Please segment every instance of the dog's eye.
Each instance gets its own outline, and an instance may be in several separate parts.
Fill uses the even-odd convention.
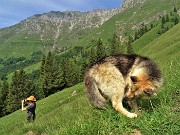
[[[133,83],[136,84],[138,82],[138,78],[136,76],[132,76],[130,77]]]
[[[144,92],[146,95],[151,96],[153,95],[153,91],[150,89],[145,89]]]

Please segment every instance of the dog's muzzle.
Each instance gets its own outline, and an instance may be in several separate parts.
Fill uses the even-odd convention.
[[[144,92],[148,97],[156,96],[157,94],[151,89],[145,89]]]

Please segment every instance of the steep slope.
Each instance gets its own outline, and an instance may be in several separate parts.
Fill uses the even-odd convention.
[[[179,134],[179,114],[180,108],[179,101],[180,97],[179,93],[180,81],[180,74],[179,69],[180,65],[179,61],[180,47],[180,23],[162,35],[147,44],[139,50],[139,54],[144,55],[150,57],[157,62],[161,69],[164,76],[164,84],[157,96],[153,99],[149,101],[141,100],[139,102],[142,111],[140,116],[135,119],[130,119],[123,116],[119,114],[110,107],[104,110],[98,110],[93,108],[88,101],[84,92],[84,87],[82,83],[70,88],[57,93],[37,102],[37,120],[33,123],[27,123],[25,120],[25,113],[20,110],[13,113],[0,119],[0,134],[6,135],[17,134],[15,135],[28,134],[55,134],[59,135],[76,134],[85,134],[89,135],[96,134],[112,134],[116,135],[121,134],[129,134],[133,132],[139,132],[143,134],[149,135],[154,134]],[[144,35],[141,37],[153,34],[149,32]],[[76,95],[72,95],[74,90],[77,92]]]
[[[174,1],[165,0],[161,1],[162,0],[151,1],[153,0],[141,0],[143,1],[137,0],[128,0],[123,4],[124,6],[124,11],[114,16],[103,24],[103,25],[98,28],[92,30],[90,34],[83,38],[78,43],[79,45],[90,44],[92,40],[97,40],[98,38],[102,38],[105,43],[107,43],[109,38],[110,40],[115,32],[121,38],[122,42],[126,41],[128,36],[131,35],[134,30],[138,29],[152,21],[160,19],[163,16],[173,10],[174,4],[180,4],[180,1],[177,1],[177,3],[172,2]]]
[[[170,57],[167,55],[171,55],[173,54],[177,59],[180,49],[179,50],[180,46],[180,36],[177,35],[180,35],[180,24],[177,25],[173,27],[173,28],[162,35],[157,39],[154,40],[140,49],[138,52],[140,53],[148,56],[151,55],[154,57],[161,56],[164,54],[166,54],[165,58],[166,57]],[[153,54],[151,53],[154,52]]]
[[[90,117],[90,114],[88,114],[88,111],[92,111],[92,108],[90,108],[90,105],[85,97],[82,84],[80,84],[76,86],[50,96],[47,98],[37,102],[37,108],[36,113],[37,121],[33,124],[28,124],[26,121],[26,112],[21,112],[23,111],[19,110],[9,115],[2,118],[0,118],[0,134],[3,135],[14,135],[12,134],[20,135],[24,134],[30,131],[35,131],[40,134],[42,133],[46,133],[47,129],[45,128],[47,127],[51,128],[51,123],[54,129],[53,125],[57,123],[56,122],[60,123],[56,127],[61,126],[65,128],[69,124],[75,124],[78,119],[81,118],[86,118]],[[75,89],[76,91],[77,95],[72,95],[72,94]],[[29,129],[29,126],[32,126],[33,129]],[[84,106],[82,111],[80,107]],[[52,120],[52,116],[54,117]],[[56,132],[55,130],[54,133]]]

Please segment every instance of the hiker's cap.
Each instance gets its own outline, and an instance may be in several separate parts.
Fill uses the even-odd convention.
[[[36,101],[36,98],[33,96],[31,96],[26,99],[29,101]]]

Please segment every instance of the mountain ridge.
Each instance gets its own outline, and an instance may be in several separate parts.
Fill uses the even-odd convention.
[[[150,0],[124,0],[119,8],[112,9],[96,10],[91,11],[87,12],[73,11],[63,11],[65,12],[57,11],[51,11],[47,13],[41,14],[37,14],[26,19],[15,25],[6,28],[0,29],[0,58],[12,57],[21,57],[21,55],[29,58],[32,52],[28,50],[35,51],[39,50],[43,52],[47,52],[47,50],[55,50],[59,52],[66,50],[74,46],[79,45],[81,46],[87,44],[80,40],[88,38],[87,42],[91,42],[91,40],[94,40],[91,33],[95,30],[102,26],[112,18],[116,18],[113,16],[117,16],[122,20],[118,20],[108,27],[114,27],[113,30],[107,33],[103,30],[98,31],[96,35],[93,35],[96,38],[101,37],[106,34],[110,39],[112,34],[117,32],[118,36],[125,37],[127,30],[131,31],[137,29],[153,20],[158,19],[164,15],[169,8],[170,7],[166,8],[166,5],[174,5],[173,1],[164,0],[164,3],[160,1],[151,2]],[[153,11],[148,11],[153,7],[148,7],[148,3],[150,5],[154,2],[154,6],[158,4],[165,5],[162,9],[157,9]],[[144,6],[146,6],[145,8],[148,8],[147,16],[141,17],[141,10],[145,11]],[[128,22],[123,22],[126,20],[121,17],[127,14]],[[134,18],[138,18],[142,21],[132,19]],[[132,10],[133,14],[128,11]],[[7,54],[4,53],[6,50]],[[22,46],[24,49],[22,50]]]
[[[47,50],[52,49],[61,50],[65,50],[72,46],[76,45],[79,40],[91,32],[92,29],[97,28],[103,24],[113,16],[118,14],[122,12],[128,8],[130,3],[138,3],[140,0],[132,0],[136,2],[133,2],[130,0],[125,0],[119,8],[109,9],[98,9],[91,11],[86,12],[74,11],[63,11],[65,12],[57,11],[51,11],[47,13],[33,15],[15,25],[5,28],[0,29],[0,52],[4,52],[6,50],[10,50],[9,56],[19,57],[19,55],[15,56],[16,52],[12,51],[12,46],[16,48],[20,48],[20,46],[27,46],[27,53],[29,56],[28,47],[31,42],[35,43],[34,50]],[[21,51],[20,53],[26,55],[26,54]],[[8,57],[0,55],[0,57]]]
[[[24,45],[23,41],[27,42],[36,41],[37,41],[38,46],[40,46],[40,48],[44,47],[44,48],[48,46],[49,47],[54,48],[58,45],[61,49],[63,45],[64,46],[72,46],[73,43],[74,45],[74,41],[90,32],[90,30],[101,25],[106,21],[116,14],[118,14],[122,10],[118,8],[114,9],[106,10],[96,10],[88,12],[70,11],[61,12],[59,11],[52,11],[48,13],[41,14],[37,14],[26,19],[15,25],[6,28],[0,29],[0,47],[3,47],[5,45],[12,46],[12,43],[18,43],[22,42]]]

